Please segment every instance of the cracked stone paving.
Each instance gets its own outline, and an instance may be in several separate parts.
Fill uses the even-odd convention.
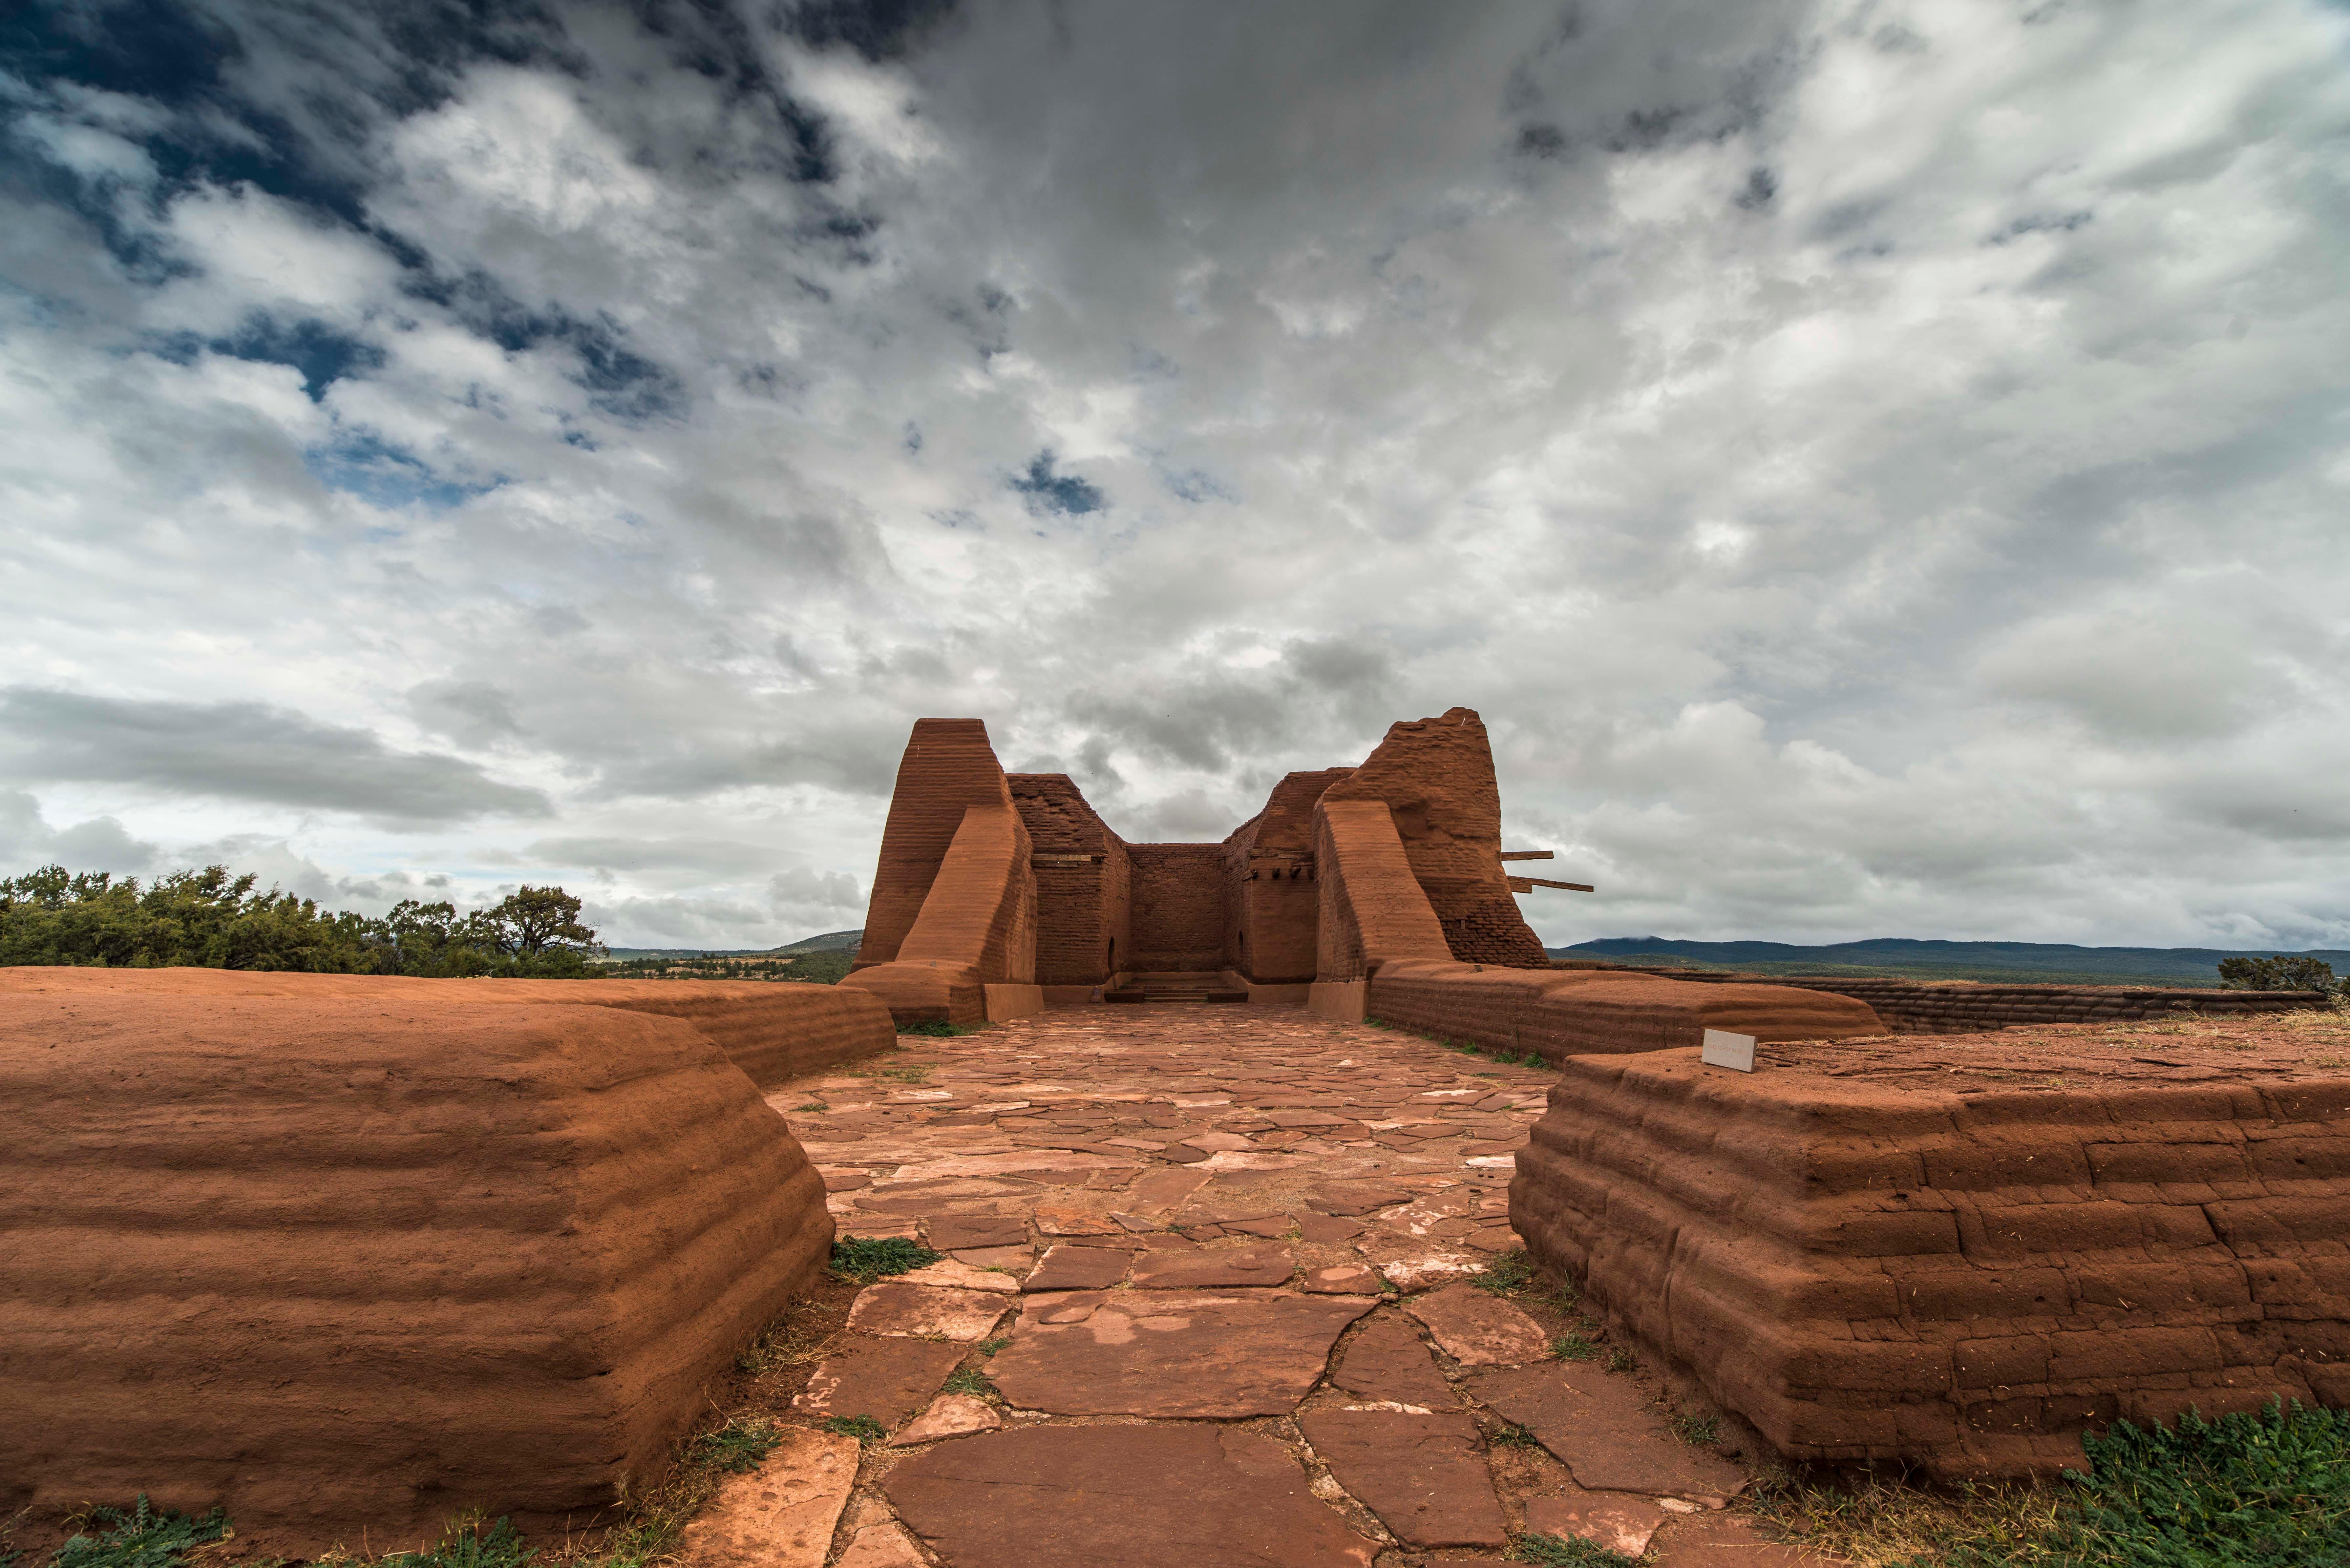
[[[755,1474],[732,1480],[686,1538],[688,1563],[859,1568],[1161,1568],[1502,1563],[1524,1535],[1575,1538],[1661,1568],[1797,1568],[1831,1560],[1772,1541],[1740,1508],[1750,1476],[1730,1451],[1677,1437],[1659,1384],[1638,1370],[1551,1355],[1557,1338],[1589,1324],[1542,1288],[1496,1294],[1470,1282],[1516,1245],[1506,1201],[1513,1155],[1543,1109],[1553,1073],[1454,1052],[1400,1031],[1326,1021],[1296,1007],[1180,1005],[1067,1007],[953,1039],[906,1039],[888,1061],[788,1083],[770,1096],[822,1170],[841,1235],[920,1240],[945,1259],[865,1288],[794,1406],[798,1424]],[[868,1417],[865,1443],[823,1422]]]

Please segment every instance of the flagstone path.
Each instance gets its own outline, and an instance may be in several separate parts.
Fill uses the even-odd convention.
[[[1465,1283],[1516,1243],[1506,1216],[1510,1168],[1555,1075],[1459,1054],[1399,1031],[1330,1023],[1295,1008],[1169,1004],[1066,1008],[953,1040],[900,1039],[901,1052],[866,1071],[799,1079],[770,1096],[823,1171],[841,1235],[920,1239],[947,1261],[868,1286],[794,1406],[803,1422],[756,1473],[729,1481],[688,1542],[687,1562],[789,1568],[1318,1568],[1498,1563],[1521,1532],[1578,1535],[1665,1568],[1808,1568],[1825,1560],[1769,1541],[1735,1507],[1749,1478],[1730,1455],[1680,1441],[1637,1377],[1549,1355],[1569,1322],[1552,1303],[1511,1301]],[[879,1428],[850,1474],[827,1417],[858,1417]]]

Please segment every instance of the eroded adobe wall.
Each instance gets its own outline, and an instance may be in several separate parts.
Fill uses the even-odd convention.
[[[1132,970],[1139,972],[1216,971],[1223,968],[1225,949],[1224,846],[1220,844],[1131,844],[1127,846],[1131,877]]]
[[[981,720],[925,718],[916,722],[897,775],[868,901],[868,911],[856,968],[895,961],[902,941],[914,924],[969,806],[982,805],[1013,805],[1008,784]]]
[[[1473,710],[1454,708],[1439,718],[1396,723],[1367,761],[1325,792],[1324,802],[1379,801],[1388,805],[1410,865],[1446,936],[1451,956],[1468,962],[1548,968],[1548,958],[1520,914],[1501,862],[1501,820],[1498,791],[1486,730]]]
[[[1319,896],[1313,809],[1326,788],[1352,773],[1344,768],[1289,774],[1274,787],[1263,812],[1225,840],[1223,867],[1227,933],[1226,965],[1258,984],[1304,984],[1315,979]]]
[[[1132,953],[1126,846],[1091,809],[1072,780],[1063,774],[1013,774],[1008,784],[1031,838],[1038,894],[1036,979],[1043,985],[1099,986],[1111,979],[1113,963]]]
[[[1367,1013],[1390,1023],[1512,1053],[1532,1053],[1553,1064],[1575,1054],[1634,1053],[1700,1044],[1707,1028],[1750,1034],[1763,1042],[1831,1039],[1881,1033],[1883,1025],[1867,1005],[1854,999],[1784,984],[1694,985],[1654,976],[1592,971],[1531,971],[1519,968],[1417,965],[1386,966],[1369,983]]]
[[[762,1088],[889,1049],[897,1038],[887,1008],[867,992],[836,986],[786,982],[590,980],[455,980],[262,972],[191,968],[141,970],[26,966],[0,968],[0,994],[165,994],[227,998],[382,999],[486,1006],[571,1005],[610,1008],[676,1018],[691,1023]]]
[[[578,1524],[663,1473],[674,1441],[706,1407],[703,1392],[746,1341],[816,1276],[833,1238],[820,1179],[749,1078],[689,1022],[612,1007],[474,1001],[502,981],[354,981],[358,977],[265,976],[254,995],[185,987],[166,970],[145,991],[10,988],[0,994],[0,1095],[12,1124],[0,1147],[0,1512],[27,1508],[36,1532],[89,1501],[148,1493],[164,1508],[226,1507],[247,1550],[278,1555],[419,1547],[467,1508],[540,1532]]]
[[[1908,1460],[1945,1476],[2019,1474],[2079,1464],[2083,1428],[2255,1407],[2273,1397],[2350,1404],[2350,1076],[2274,1056],[2164,1046],[2068,1056],[1981,1036],[1783,1047],[1752,1076],[1700,1065],[1694,1051],[1568,1061],[1512,1183],[1512,1220],[1537,1259],[1582,1281],[1586,1300],[1795,1460]]]

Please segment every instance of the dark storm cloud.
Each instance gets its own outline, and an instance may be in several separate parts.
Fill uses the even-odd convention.
[[[0,771],[21,782],[117,784],[279,805],[338,810],[407,825],[461,822],[490,815],[544,816],[552,809],[544,793],[498,783],[471,762],[444,754],[394,752],[367,731],[322,724],[301,714],[253,702],[200,703],[126,701],[21,687],[0,691]]]

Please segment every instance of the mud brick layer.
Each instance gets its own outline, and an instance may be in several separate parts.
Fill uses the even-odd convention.
[[[1752,1076],[1703,1066],[1693,1050],[1567,1060],[1511,1186],[1512,1223],[1537,1259],[1579,1280],[1593,1308],[1742,1417],[1791,1460],[1910,1460],[1941,1475],[2015,1475],[2082,1463],[2077,1435],[2122,1417],[2140,1423],[2257,1407],[2272,1397],[2350,1404],[2350,1077],[2251,1054],[2214,1067],[2178,1052],[2053,1061],[2043,1079],[2014,1082],[2015,1051],[1981,1037],[1783,1046]]]

